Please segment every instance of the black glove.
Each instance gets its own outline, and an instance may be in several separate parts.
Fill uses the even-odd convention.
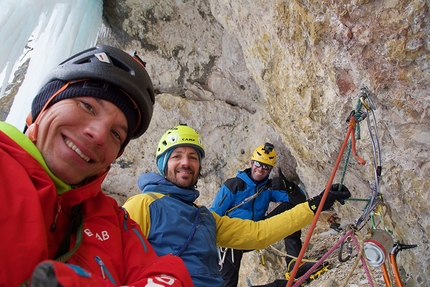
[[[271,179],[270,178],[267,184],[268,188],[268,189],[275,190],[284,190],[288,192],[289,193],[294,193],[298,191],[298,187],[292,182],[288,181],[279,167],[278,170],[279,176]]]
[[[280,177],[275,177],[268,181],[268,183],[269,189],[274,190],[287,190],[286,182]]]
[[[298,186],[298,185],[293,182],[288,181],[279,167],[278,169],[279,177],[274,177],[271,181],[271,187],[268,189],[279,190],[285,190],[288,194],[290,203],[294,205],[305,202],[306,200],[306,196],[301,192],[299,187]]]
[[[297,185],[292,182],[289,181],[284,178],[280,177],[275,177],[270,180],[268,189],[275,190],[282,190],[286,191],[290,194],[295,194],[298,190],[298,189]]]
[[[343,185],[341,187],[339,191],[339,184],[333,184],[330,189],[328,193],[327,197],[322,210],[327,210],[332,207],[336,200],[337,201],[338,201],[342,204],[344,204],[344,199],[348,199],[351,195],[351,194],[347,187]],[[308,203],[310,208],[315,214],[317,210],[322,198],[324,191],[322,191],[319,195],[312,198],[308,200]]]

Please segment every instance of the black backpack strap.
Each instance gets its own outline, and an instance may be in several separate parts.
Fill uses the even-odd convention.
[[[83,224],[84,220],[82,208],[79,203],[72,208],[72,216],[70,224],[62,241],[55,255],[55,260],[61,262],[65,262],[69,260],[76,251],[82,242],[83,234]],[[75,246],[70,251],[70,238],[73,233],[76,233],[76,237]]]

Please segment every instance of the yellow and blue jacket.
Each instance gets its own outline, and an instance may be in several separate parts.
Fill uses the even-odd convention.
[[[176,254],[185,247],[184,251],[180,255],[186,265],[195,286],[223,287],[223,280],[219,273],[217,246],[248,250],[255,249],[262,249],[278,241],[311,223],[314,215],[307,203],[300,204],[290,210],[265,220],[255,222],[251,220],[245,220],[218,215],[214,212],[210,212],[205,206],[198,206],[193,203],[199,197],[199,191],[195,189],[186,189],[178,187],[168,181],[159,174],[153,172],[140,175],[138,184],[143,193],[130,197],[124,205],[130,215],[139,225],[158,255],[169,254]],[[198,213],[200,214],[198,218],[194,234],[191,233]]]

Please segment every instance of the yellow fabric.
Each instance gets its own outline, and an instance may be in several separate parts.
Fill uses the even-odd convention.
[[[0,130],[2,131],[12,139],[38,161],[49,175],[55,184],[57,188],[57,194],[61,194],[67,191],[71,190],[71,186],[67,184],[62,181],[51,172],[46,163],[42,155],[33,142],[31,142],[29,138],[15,127],[5,122],[0,122]]]
[[[306,202],[297,206],[292,209],[262,221],[245,220],[237,218],[231,218],[227,216],[220,216],[213,211],[212,214],[216,220],[217,238],[216,237],[217,246],[224,247],[247,250],[256,249],[263,249],[270,245],[303,228],[312,222],[314,214],[310,209],[308,203]],[[123,206],[128,212],[131,218],[137,222],[140,226],[144,235],[148,238],[151,225],[149,205],[155,200],[164,196],[163,194],[155,193],[145,193],[132,196],[126,201]]]
[[[123,206],[127,211],[132,219],[136,221],[140,226],[144,235],[145,235],[148,239],[151,225],[150,218],[150,212],[149,208],[150,204],[158,198],[165,196],[159,193],[145,193],[143,194],[139,194],[131,197],[125,202]]]
[[[230,248],[247,250],[254,249],[263,249],[272,244],[280,240],[311,223],[315,214],[311,211],[307,202],[295,206],[297,207],[267,219],[255,222],[251,220],[244,220],[237,218],[230,218],[226,216],[220,216],[214,212],[212,213],[216,220],[217,226],[217,246]]]

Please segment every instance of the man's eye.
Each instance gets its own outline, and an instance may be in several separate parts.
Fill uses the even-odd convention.
[[[81,102],[86,109],[92,112],[94,112],[94,110],[93,106],[86,102],[82,101]]]
[[[121,134],[113,130],[112,133],[113,134],[115,138],[119,139],[120,142],[122,142],[122,139]]]

